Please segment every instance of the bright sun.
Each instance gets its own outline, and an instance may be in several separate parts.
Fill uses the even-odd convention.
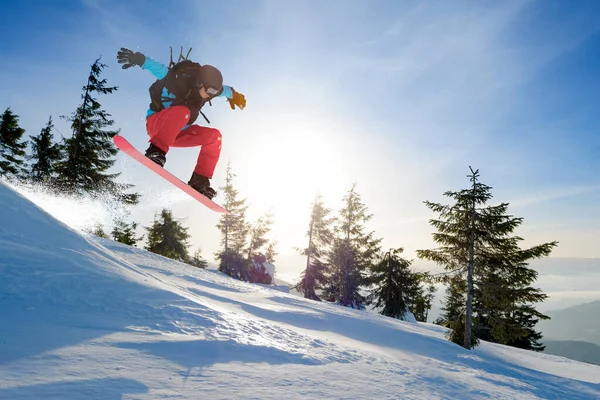
[[[286,198],[293,193],[297,195],[299,191],[309,193],[309,197],[313,197],[317,190],[323,192],[333,189],[345,175],[341,147],[334,144],[332,134],[316,124],[305,122],[288,127],[281,128],[276,132],[266,133],[255,138],[255,143],[260,156],[256,159],[253,167],[254,171],[268,187],[277,188],[279,192],[288,190],[292,193],[284,193]]]
[[[300,245],[297,241],[301,240],[308,224],[309,208],[318,190],[326,198],[340,200],[348,186],[343,144],[336,133],[325,124],[295,118],[292,123],[289,119],[279,124],[274,122],[267,127],[263,126],[262,132],[254,134],[248,142],[247,153],[253,155],[251,160],[245,159],[243,177],[252,178],[250,182],[244,179],[242,192],[251,204],[250,218],[254,218],[269,211],[273,212],[278,232],[278,239],[284,250],[288,238]]]

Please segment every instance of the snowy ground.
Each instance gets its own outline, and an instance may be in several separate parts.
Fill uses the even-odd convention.
[[[600,399],[600,367],[562,358],[485,343],[470,352],[444,340],[442,328],[433,325],[402,322],[368,313],[310,301],[270,288],[237,282],[215,271],[204,271],[111,241],[86,238],[61,223],[0,182],[0,399],[370,399]]]

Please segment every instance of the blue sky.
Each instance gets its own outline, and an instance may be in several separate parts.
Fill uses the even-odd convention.
[[[574,257],[600,257],[600,134],[600,76],[600,4],[596,1],[512,1],[498,2],[370,1],[176,1],[22,1],[4,5],[0,18],[1,108],[11,106],[29,135],[37,134],[51,114],[56,122],[56,134],[70,135],[68,127],[58,116],[70,114],[78,106],[90,65],[99,55],[108,66],[103,76],[120,89],[113,95],[99,99],[123,134],[141,149],[147,145],[144,121],[152,75],[137,68],[121,70],[115,59],[117,49],[125,46],[167,63],[169,46],[191,48],[196,60],[220,67],[227,83],[246,95],[248,108],[233,112],[223,100],[204,111],[223,134],[224,150],[213,181],[217,187],[223,181],[226,164],[231,161],[241,195],[249,199],[251,219],[272,210],[275,220],[274,236],[279,240],[278,272],[295,274],[303,264],[292,248],[303,246],[310,204],[316,190],[321,190],[330,208],[339,209],[343,195],[356,180],[362,199],[374,216],[370,226],[386,247],[405,247],[410,258],[416,249],[432,246],[429,213],[422,200],[444,201],[443,192],[466,187],[469,165],[480,169],[483,182],[494,188],[494,202],[510,201],[512,214],[526,218],[520,233],[530,245],[552,240],[561,241],[553,256]],[[160,206],[168,206],[191,227],[194,247],[201,246],[209,259],[218,246],[219,234],[214,226],[219,218],[178,193],[139,166],[120,156],[116,168],[123,172],[123,180],[137,183],[145,199],[132,215],[146,225]],[[169,154],[167,168],[186,181],[191,173],[197,150],[175,150]]]

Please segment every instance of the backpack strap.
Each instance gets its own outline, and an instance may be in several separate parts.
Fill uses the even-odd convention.
[[[201,114],[208,124],[210,124],[210,121],[202,111],[200,108],[199,110],[198,110],[200,114]]]
[[[192,48],[189,49],[185,57],[184,57],[182,52],[184,47],[180,46],[180,52],[179,57],[177,62],[176,64],[173,60],[172,53],[172,46],[168,46],[170,47],[170,62],[168,67],[169,69],[171,68],[178,63],[185,60],[186,60],[190,59],[188,58],[192,50]]]

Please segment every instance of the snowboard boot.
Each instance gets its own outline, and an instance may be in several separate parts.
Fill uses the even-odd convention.
[[[156,146],[151,143],[145,153],[145,156],[160,166],[163,167],[166,162],[166,153],[162,150]]]
[[[210,182],[208,177],[198,174],[194,172],[188,184],[190,186],[197,191],[205,196],[209,199],[211,199],[217,195],[216,191],[210,187]]]

